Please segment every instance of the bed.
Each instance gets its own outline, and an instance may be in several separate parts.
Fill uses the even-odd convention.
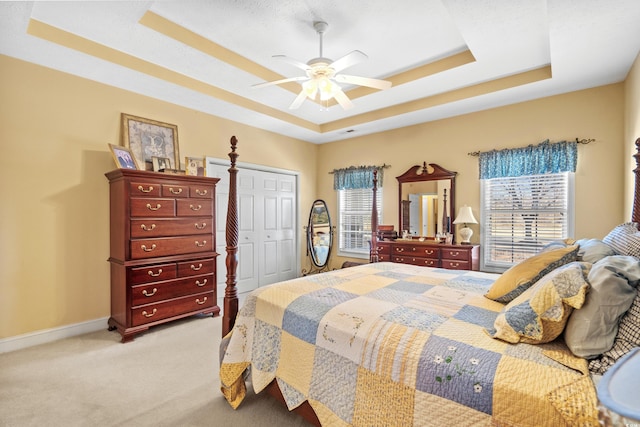
[[[236,138],[232,138],[229,211],[227,222],[227,286],[225,292],[220,373],[222,393],[233,408],[239,408],[245,395],[248,376],[256,393],[266,390],[315,425],[393,426],[425,425],[598,426],[598,410],[594,379],[631,348],[640,344],[640,337],[619,337],[622,331],[638,329],[640,314],[640,265],[634,244],[640,246],[638,196],[634,201],[633,222],[618,226],[602,241],[594,239],[556,242],[538,255],[500,275],[479,272],[438,269],[377,261],[376,233],[372,233],[371,263],[298,278],[252,291],[239,311],[235,281],[237,262],[237,208],[235,204]],[[617,286],[617,312],[602,312],[593,295],[612,295],[610,286]],[[584,325],[597,316],[617,325],[606,333],[612,350],[602,351],[609,343],[600,342],[604,334],[593,325]],[[374,190],[373,231],[377,224]]]

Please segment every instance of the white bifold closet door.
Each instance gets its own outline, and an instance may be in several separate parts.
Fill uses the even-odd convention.
[[[265,285],[297,277],[299,262],[297,213],[297,175],[280,172],[253,169],[246,167],[239,167],[237,178],[238,202],[238,222],[239,232],[237,281],[238,293],[242,294]],[[216,159],[207,159],[207,175],[220,178],[216,188],[216,244],[219,255],[217,262],[218,301],[222,301],[226,284],[226,220],[228,200],[229,163],[222,164]]]

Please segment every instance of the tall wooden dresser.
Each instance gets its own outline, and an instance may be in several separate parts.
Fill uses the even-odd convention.
[[[479,245],[465,245],[436,243],[432,240],[425,241],[421,242],[417,240],[396,240],[394,241],[385,241],[377,242],[378,252],[378,260],[440,268],[460,270],[471,270],[478,271],[479,267]]]
[[[110,247],[111,285],[111,316],[108,322],[110,330],[117,329],[122,336],[122,342],[131,341],[134,335],[152,326],[195,314],[219,314],[216,292],[215,199],[216,178],[164,174],[155,172],[123,169],[117,169],[106,174],[110,188]]]

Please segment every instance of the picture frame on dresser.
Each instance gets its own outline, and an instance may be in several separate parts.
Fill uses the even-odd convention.
[[[195,176],[206,176],[205,169],[205,157],[194,157],[186,156],[185,159],[185,165],[186,175]]]
[[[173,166],[171,162],[171,159],[167,157],[161,157],[153,156],[152,159],[153,171],[158,172],[158,171],[162,171],[168,169],[173,169]]]
[[[173,165],[178,169],[180,164],[178,133],[177,125],[167,123],[123,113],[121,113],[121,131],[122,145],[130,149],[138,164],[140,169],[145,170],[153,170],[153,157],[162,157],[172,159]]]
[[[108,144],[115,163],[118,167],[118,168],[135,170],[140,169],[138,165],[135,158],[132,153],[128,148],[112,144]]]

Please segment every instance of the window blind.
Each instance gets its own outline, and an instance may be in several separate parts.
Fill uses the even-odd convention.
[[[369,244],[371,237],[371,219],[373,192],[371,188],[367,189],[359,189],[339,190],[338,195],[339,223],[338,221],[339,234],[339,250],[341,253],[362,254],[369,256]],[[378,219],[380,224],[382,217],[382,193],[379,187],[376,192]]]

